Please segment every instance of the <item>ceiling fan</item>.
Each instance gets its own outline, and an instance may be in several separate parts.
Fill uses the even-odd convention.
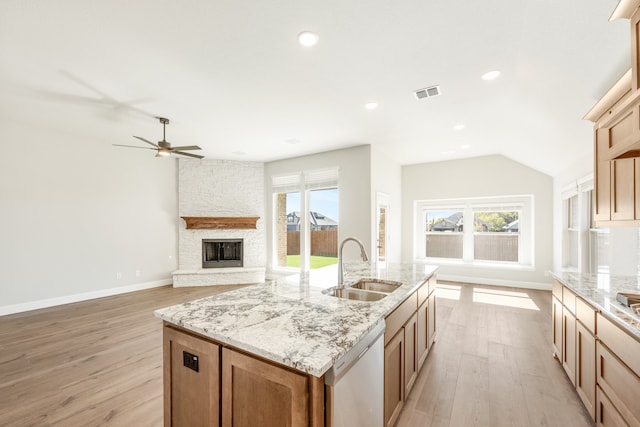
[[[166,141],[166,125],[169,124],[169,119],[160,117],[156,117],[163,126],[163,140],[156,144],[144,138],[137,136],[134,137],[154,147],[155,148],[116,144],[111,145],[124,147],[146,149],[157,151],[156,157],[165,157],[171,154],[175,154],[201,159],[205,156],[183,152],[185,151],[194,150],[202,150],[199,146],[194,145],[190,146],[184,146],[172,147],[170,143]]]

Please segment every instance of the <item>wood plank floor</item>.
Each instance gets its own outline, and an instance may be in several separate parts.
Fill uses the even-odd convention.
[[[162,426],[162,356],[161,321],[152,316],[153,309],[228,290],[234,287],[180,288],[164,287],[9,316],[0,317],[0,426]],[[398,422],[398,426],[456,426],[590,426],[589,420],[560,365],[551,355],[551,292],[442,283],[438,289],[438,339],[422,370]]]
[[[581,427],[593,424],[558,361],[552,357],[551,342],[551,292],[534,290],[453,283],[439,283],[437,290],[437,341],[427,359],[401,414],[397,427],[418,426],[422,427],[513,426],[542,426]]]

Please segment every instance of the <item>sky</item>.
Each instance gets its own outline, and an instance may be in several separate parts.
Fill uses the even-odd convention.
[[[338,189],[329,189],[327,190],[314,190],[310,192],[310,210],[320,213],[338,222],[339,222],[338,196]],[[294,211],[300,211],[300,192],[294,193],[287,193],[287,213]]]

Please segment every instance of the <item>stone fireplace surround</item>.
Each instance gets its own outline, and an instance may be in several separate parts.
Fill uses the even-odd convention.
[[[173,273],[173,287],[260,283],[264,281],[266,268],[266,232],[264,220],[264,170],[263,163],[222,160],[196,159],[178,159],[178,170],[179,245],[178,254],[178,270]],[[202,268],[202,239],[243,239],[244,267]],[[237,218],[243,224],[242,218],[254,218],[255,228],[233,228],[223,225],[218,228],[187,228],[188,220],[182,218]]]

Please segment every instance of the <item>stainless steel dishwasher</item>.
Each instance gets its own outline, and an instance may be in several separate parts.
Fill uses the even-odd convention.
[[[325,384],[331,387],[329,404],[331,409],[327,415],[333,418],[331,425],[338,427],[382,427],[384,422],[384,336],[385,324],[382,320],[353,348],[336,362],[332,368],[325,374]]]

